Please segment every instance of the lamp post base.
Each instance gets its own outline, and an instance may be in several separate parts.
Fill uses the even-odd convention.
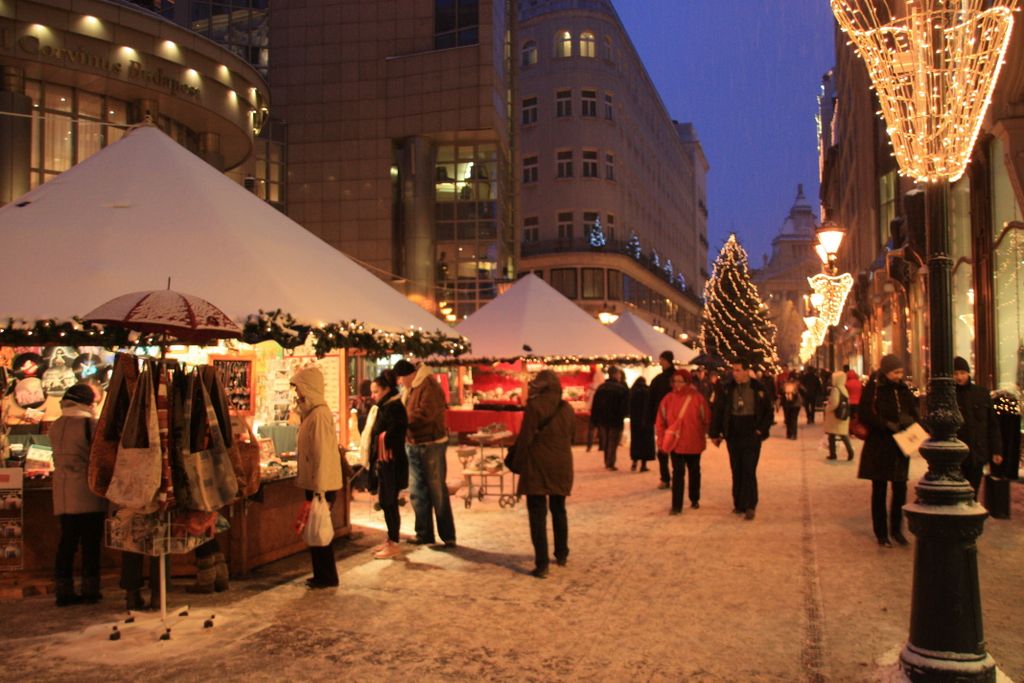
[[[981,660],[950,659],[951,653],[918,650],[908,643],[900,654],[900,666],[905,676],[914,683],[994,683],[996,679],[996,662],[988,653]]]

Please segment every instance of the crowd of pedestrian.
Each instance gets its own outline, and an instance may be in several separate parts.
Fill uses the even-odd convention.
[[[842,444],[848,462],[857,456],[850,435],[864,439],[856,476],[871,482],[870,509],[873,530],[879,546],[906,545],[901,511],[906,501],[909,460],[895,437],[921,420],[917,396],[906,381],[903,364],[895,354],[886,355],[865,383],[850,367],[829,374],[814,368],[757,374],[748,362],[734,362],[726,371],[677,369],[670,350],[659,356],[661,371],[648,383],[642,375],[627,387],[623,370],[612,366],[594,393],[590,418],[607,471],[616,471],[618,450],[628,416],[631,471],[644,472],[657,459],[660,489],[671,489],[670,516],[682,514],[685,497],[693,510],[701,508],[701,458],[709,439],[718,447],[725,442],[731,471],[733,512],[753,521],[759,501],[757,470],[762,445],[781,410],[787,440],[798,439],[801,409],[809,426],[821,411],[829,460],[839,460],[837,445]],[[385,560],[401,556],[399,493],[408,487],[414,515],[414,535],[405,542],[447,549],[456,547],[456,532],[447,484],[445,395],[429,367],[402,360],[360,389],[360,456],[367,473],[367,489],[376,496],[388,530],[385,542],[373,548],[373,558]],[[566,499],[572,494],[574,411],[564,399],[558,375],[544,369],[529,382],[523,422],[513,447],[523,463],[516,493],[526,498],[530,533],[535,552],[533,575],[544,579],[550,570],[547,518],[550,511],[556,564],[566,565],[569,553]],[[60,519],[61,533],[55,565],[57,606],[100,600],[98,563],[104,514],[103,501],[90,493],[84,473],[88,465],[90,432],[95,429],[95,395],[86,386],[69,388],[62,402],[63,415],[54,425],[54,510]],[[301,420],[297,439],[298,483],[308,502],[322,500],[332,507],[343,482],[333,419],[324,397],[324,377],[317,367],[300,369],[291,379]],[[960,468],[977,495],[986,465],[997,467],[1003,462],[1000,426],[988,390],[973,382],[967,360],[955,358],[956,399],[964,421],[958,436],[970,449]],[[309,547],[313,575],[306,583],[311,588],[331,588],[339,582],[331,544]],[[197,554],[200,572],[198,588],[226,587],[227,576],[218,577],[218,557]],[[82,591],[76,594],[72,576],[74,556],[81,547]]]

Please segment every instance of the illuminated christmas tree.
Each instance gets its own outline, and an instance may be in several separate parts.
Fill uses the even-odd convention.
[[[640,260],[642,250],[639,237],[635,232],[632,232],[626,246],[627,253],[635,259]]]
[[[779,362],[775,343],[776,328],[768,319],[768,309],[750,278],[747,253],[731,234],[714,264],[712,274],[705,287],[705,302],[700,337],[700,345],[706,353],[719,357],[729,363],[747,360],[756,369],[762,370],[775,367]]]
[[[599,218],[596,218],[592,226],[589,228],[587,237],[590,247],[599,248],[606,246],[606,238]]]

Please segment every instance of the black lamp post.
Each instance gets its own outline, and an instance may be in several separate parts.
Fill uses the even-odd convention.
[[[973,500],[973,491],[959,471],[969,449],[955,437],[963,419],[958,409],[952,375],[952,312],[949,240],[945,211],[949,183],[964,174],[1011,36],[1015,0],[906,0],[829,0],[837,20],[865,62],[878,98],[901,172],[924,184],[926,195],[926,221],[929,259],[930,371],[927,397],[929,438],[919,449],[929,468],[915,489],[916,501],[905,506],[911,532],[916,536],[909,640],[899,657],[903,673],[912,681],[952,683],[995,680],[995,662],[986,650],[982,622],[976,543],[988,513]]]

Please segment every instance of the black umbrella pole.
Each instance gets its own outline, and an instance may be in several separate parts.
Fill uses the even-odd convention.
[[[909,640],[900,655],[901,667],[910,681],[936,683],[995,681],[995,661],[986,651],[982,618],[976,542],[988,513],[974,501],[974,490],[961,474],[960,466],[969,448],[955,437],[964,420],[958,409],[952,370],[953,349],[952,342],[951,262],[945,212],[948,183],[928,184],[926,192],[926,220],[928,233],[929,263],[931,369],[927,395],[929,438],[919,449],[928,464],[928,471],[915,487],[916,501],[905,506],[910,531],[916,536]]]

